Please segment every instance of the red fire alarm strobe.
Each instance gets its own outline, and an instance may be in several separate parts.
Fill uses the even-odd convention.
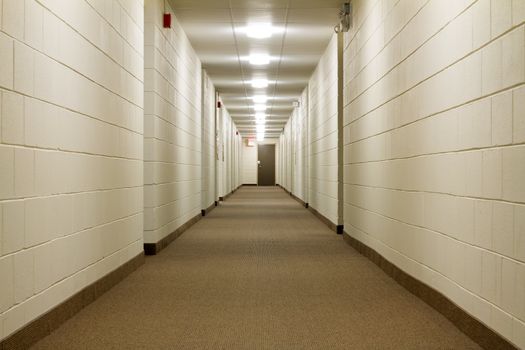
[[[222,106],[221,101],[218,101],[217,104],[217,108],[221,108]]]
[[[163,27],[166,28],[171,28],[171,13],[164,13],[163,18]]]

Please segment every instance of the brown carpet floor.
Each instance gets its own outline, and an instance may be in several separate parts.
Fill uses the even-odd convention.
[[[35,346],[34,349],[474,349],[479,347],[438,313],[397,284],[372,263],[354,250],[307,210],[278,188],[243,187],[211,213],[192,227],[157,256],[147,257],[146,264]]]

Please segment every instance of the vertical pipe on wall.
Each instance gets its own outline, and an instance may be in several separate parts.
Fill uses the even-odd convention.
[[[215,187],[214,192],[215,194],[214,199],[217,204],[219,198],[220,168],[220,163],[219,158],[220,152],[219,131],[219,127],[220,115],[219,117],[220,109],[218,108],[219,98],[219,94],[217,90],[215,93],[215,121],[214,125],[215,135],[215,146],[214,150],[215,152],[214,156],[215,174]]]
[[[205,169],[206,169],[205,165],[207,161],[206,159],[205,152],[206,146],[205,142],[206,138],[205,129],[206,118],[207,88],[207,77],[206,72],[202,69],[201,78],[201,170],[201,209],[204,210],[207,208],[206,199],[206,195],[204,190],[205,186],[206,176]]]
[[[337,187],[338,191],[338,199],[337,203],[338,207],[338,220],[337,224],[343,226],[344,206],[343,196],[344,194],[344,184],[343,159],[344,161],[343,152],[344,148],[343,141],[344,134],[343,133],[343,111],[344,105],[343,94],[344,82],[343,59],[343,52],[344,48],[343,33],[337,33],[337,63],[338,67],[337,78],[338,90],[337,113],[337,135],[338,139],[337,146],[338,157],[337,161],[338,167],[338,183]]]

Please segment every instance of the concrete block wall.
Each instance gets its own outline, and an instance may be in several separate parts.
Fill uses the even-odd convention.
[[[284,187],[287,191],[292,191],[292,171],[293,165],[292,161],[293,155],[293,150],[292,127],[292,121],[295,117],[295,110],[291,115],[288,121],[283,130],[280,140],[281,164],[281,181],[280,185]]]
[[[373,1],[355,0],[353,4],[354,26],[344,37],[344,228],[347,233],[374,249],[403,270],[441,292],[472,315],[521,348],[525,348],[525,160],[525,12],[522,0],[398,1],[377,0]]]
[[[283,160],[285,156],[283,153],[283,149],[284,149],[283,145],[284,141],[283,133],[281,133],[281,137],[280,135],[278,140],[277,138],[277,144],[279,147],[279,159],[277,163],[279,167],[279,171],[276,171],[275,176],[275,182],[279,185],[284,187],[283,183],[287,180],[284,179],[283,172]]]
[[[144,157],[144,243],[156,243],[200,213],[202,208],[201,188],[202,184],[201,164],[202,160],[201,129],[202,123],[201,64],[188,39],[174,16],[171,29],[163,29],[162,16],[166,5],[166,11],[173,13],[167,2],[160,0],[146,0],[145,5],[145,73]]]
[[[143,0],[101,1],[1,0],[0,5],[0,288],[0,339],[4,338],[84,288],[142,252],[143,195]]]
[[[229,168],[229,142],[231,118],[228,112],[224,107],[219,110],[219,127],[217,131],[219,135],[219,161],[218,159],[219,173],[218,180],[219,184],[218,193],[219,197],[224,197],[229,194],[230,190],[230,174],[227,169]]]
[[[281,181],[279,184],[305,202],[308,202],[308,151],[309,147],[308,142],[308,88],[306,88],[301,95],[300,99],[298,99],[300,106],[294,109],[279,139],[281,163],[281,171],[280,175]]]
[[[223,107],[219,109],[217,133],[219,134],[218,141],[218,156],[217,167],[218,197],[225,197],[242,184],[239,169],[241,166],[241,155],[242,139],[241,134],[237,135],[237,128],[226,108]]]
[[[338,209],[340,197],[338,189],[338,173],[339,169],[338,150],[338,46],[337,37],[335,33],[309,81],[308,90],[308,140],[309,166],[308,189],[308,204],[336,225],[342,224]]]
[[[257,164],[258,154],[257,149],[257,145],[251,146],[247,146],[248,139],[242,139],[241,158],[241,167],[242,171],[241,176],[241,184],[257,184],[258,179],[257,178],[258,173]]]
[[[216,159],[215,150],[215,134],[216,90],[211,80],[204,69],[202,72],[202,120],[201,125],[202,137],[202,148],[201,173],[202,181],[201,188],[202,192],[201,199],[202,204],[200,208],[205,209],[211,206],[216,199],[215,182],[215,163]]]
[[[334,35],[319,62],[299,100],[300,106],[293,111],[279,139],[281,169],[279,173],[280,184],[286,189],[315,209],[336,225],[341,225],[343,220],[340,214],[340,203],[342,196],[340,189],[338,174],[340,166],[338,136],[338,121],[339,115],[338,96],[339,92],[338,51],[338,36]]]
[[[299,101],[299,106],[296,110],[296,117],[294,120],[293,133],[294,154],[293,165],[294,169],[293,171],[294,175],[292,179],[293,183],[293,194],[305,202],[308,202],[307,192],[308,184],[307,172],[308,166],[308,126],[308,87],[303,92]]]
[[[241,161],[242,153],[242,149],[243,141],[242,136],[236,127],[234,122],[235,130],[235,134],[234,138],[235,150],[233,167],[233,171],[235,175],[235,179],[234,184],[236,189],[237,188],[242,185],[242,173],[241,169],[242,167],[242,159]]]

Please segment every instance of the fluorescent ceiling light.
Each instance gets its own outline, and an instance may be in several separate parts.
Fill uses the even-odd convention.
[[[264,113],[256,113],[255,116],[256,119],[264,119],[266,118],[266,114]]]
[[[257,111],[265,111],[267,108],[267,106],[263,104],[257,104],[253,106],[254,110]]]
[[[255,65],[265,65],[269,64],[270,60],[270,56],[266,54],[251,54],[248,59],[250,64]]]
[[[268,80],[266,79],[256,79],[252,80],[251,84],[253,88],[264,88],[268,87]]]
[[[265,129],[265,125],[260,125],[260,124],[256,126],[256,129],[257,133],[264,133]]]
[[[264,118],[262,119],[256,119],[256,125],[265,125],[265,120]]]
[[[262,39],[271,37],[274,32],[274,28],[272,27],[271,23],[254,23],[256,24],[251,24],[247,26],[244,30],[245,31],[247,36],[251,38]]]
[[[251,23],[244,27],[238,28],[237,30],[246,34],[250,38],[261,39],[265,39],[270,37],[274,34],[284,32],[284,27],[276,27],[271,24],[273,23],[263,22],[261,23]]]
[[[263,141],[265,138],[265,134],[263,133],[257,133],[257,141]]]
[[[256,103],[262,104],[267,102],[268,98],[267,96],[263,95],[252,96],[252,100]]]

